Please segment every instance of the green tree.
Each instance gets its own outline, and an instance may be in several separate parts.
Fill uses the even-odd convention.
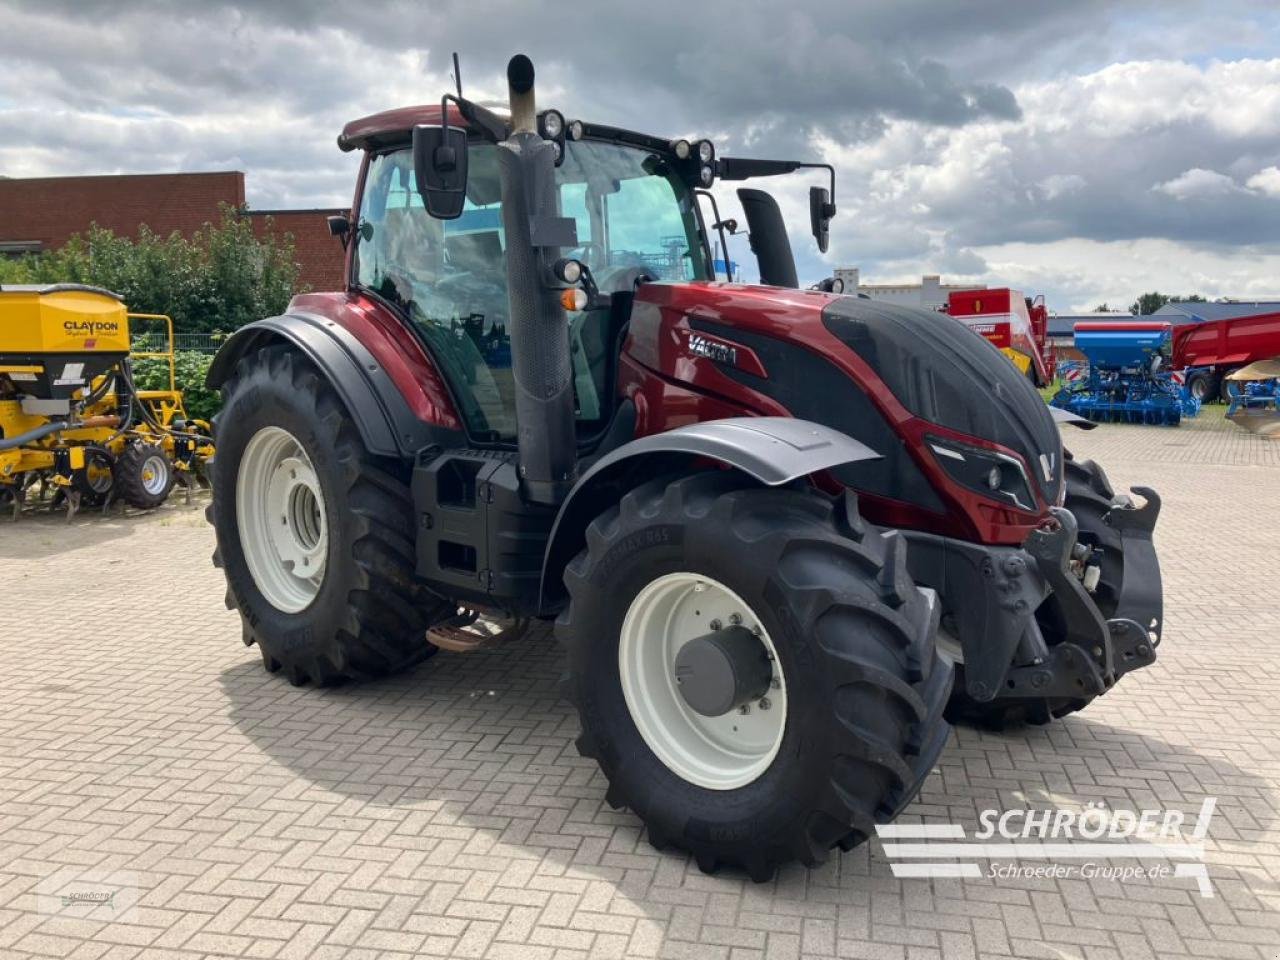
[[[1198,294],[1192,294],[1183,296],[1162,294],[1156,291],[1152,291],[1141,295],[1129,308],[1130,314],[1143,316],[1152,314],[1171,301],[1184,302],[1206,302],[1204,297]]]
[[[213,355],[194,351],[179,351],[175,358],[175,380],[177,389],[183,392],[183,399],[187,415],[192,418],[210,420],[220,407],[221,401],[219,392],[207,388],[205,381],[209,367],[214,359]],[[134,381],[140,390],[169,390],[169,369],[166,360],[150,358],[141,358],[133,361]]]
[[[142,225],[136,238],[122,237],[95,225],[83,234],[72,237],[63,247],[12,261],[0,261],[0,283],[40,283],[73,282],[97,285],[120,294],[132,312],[167,314],[173,318],[176,332],[229,332],[253,320],[282,312],[297,287],[298,271],[291,234],[275,237],[268,219],[263,237],[256,236],[252,224],[231,206],[223,204],[218,223],[206,223],[188,239],[175,232],[164,238]]]

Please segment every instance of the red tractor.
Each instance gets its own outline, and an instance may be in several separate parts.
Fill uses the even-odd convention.
[[[245,326],[219,352],[208,380],[222,391],[211,511],[230,604],[243,615],[243,639],[295,685],[388,675],[497,629],[514,638],[532,618],[554,619],[569,658],[565,690],[582,720],[578,748],[600,764],[610,805],[630,807],[645,823],[651,843],[689,850],[703,869],[737,865],[759,881],[790,859],[811,865],[863,841],[911,801],[948,737],[948,717],[1042,722],[1083,706],[1130,670],[1152,662],[1162,626],[1160,576],[1151,538],[1160,500],[1147,489],[1142,507],[1113,494],[1098,466],[1069,460],[1052,413],[996,348],[936,314],[798,288],[779,207],[762,190],[739,190],[762,275],[787,287],[716,282],[709,239],[698,196],[717,180],[743,180],[823,165],[720,157],[710,141],[670,140],[534,110],[532,64],[520,55],[509,63],[510,116],[448,93],[439,105],[392,110],[347,124],[338,145],[364,155],[351,216],[331,221],[348,250],[345,290],[296,296],[286,314]],[[834,173],[811,193],[812,226],[821,248],[834,210]]]

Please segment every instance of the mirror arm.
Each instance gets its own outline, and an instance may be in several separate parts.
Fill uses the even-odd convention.
[[[695,190],[695,195],[707,198],[710,202],[714,217],[716,222],[712,224],[712,228],[718,231],[725,262],[726,280],[732,280],[725,227],[734,222],[722,219],[715,196],[708,190]],[[712,254],[711,264],[713,279],[715,278],[715,258]]]

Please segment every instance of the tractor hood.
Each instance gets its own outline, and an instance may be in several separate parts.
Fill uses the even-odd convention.
[[[952,433],[994,443],[1019,455],[1044,506],[1060,503],[1063,479],[1063,451],[1059,431],[1041,396],[998,349],[948,315],[863,299],[814,291],[714,282],[644,284],[637,292],[631,320],[629,350],[636,359],[671,380],[767,414],[787,414],[827,425],[860,439],[885,456],[883,461],[858,467],[861,475],[845,480],[863,491],[910,503],[932,513],[945,513],[930,466],[937,458],[926,449],[932,424],[940,437]]]
[[[1049,409],[1032,384],[997,348],[956,320],[945,314],[849,297],[836,297],[823,311],[824,327],[869,365],[903,406],[922,419],[976,438],[993,441],[1023,456],[1046,502],[1057,504],[1063,477],[1062,439]]]

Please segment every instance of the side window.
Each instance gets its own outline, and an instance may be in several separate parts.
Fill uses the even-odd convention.
[[[356,253],[358,283],[402,310],[428,345],[435,361],[452,388],[472,436],[482,441],[507,441],[514,438],[514,385],[511,374],[507,319],[508,305],[496,156],[490,146],[472,145],[469,158],[468,197],[461,217],[447,222],[430,217],[417,191],[410,150],[403,149],[376,156],[369,164],[359,218]]]
[[[596,239],[592,234],[592,222],[588,207],[587,186],[586,182],[570,182],[560,185],[561,216],[575,219],[578,240],[580,244],[590,247],[592,241]],[[588,263],[594,269],[603,265],[592,262]]]

